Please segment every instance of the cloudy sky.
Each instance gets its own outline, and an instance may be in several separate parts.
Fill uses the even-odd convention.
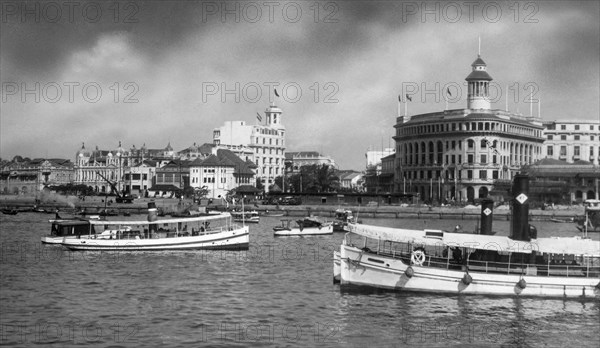
[[[0,157],[10,160],[13,156],[73,158],[83,141],[88,148],[114,149],[121,140],[124,147],[147,145],[151,148],[163,148],[170,142],[176,151],[197,143],[212,142],[212,129],[231,119],[257,123],[256,112],[262,113],[272,100],[283,109],[288,151],[316,150],[333,157],[342,169],[364,169],[366,148],[392,145],[393,125],[399,112],[398,97],[413,88],[408,114],[439,111],[445,109],[444,93],[450,85],[454,93],[448,108],[466,108],[464,81],[478,52],[478,36],[481,40],[481,54],[497,87],[495,108],[504,109],[508,99],[508,110],[530,115],[529,93],[540,99],[542,120],[571,119],[593,120],[600,118],[600,10],[598,1],[480,2],[426,2],[374,1],[271,1],[130,1],[62,2],[6,1],[2,3],[0,46],[0,79],[2,83]],[[278,90],[280,98],[273,96],[272,85]],[[538,115],[538,103],[534,104],[533,113]]]

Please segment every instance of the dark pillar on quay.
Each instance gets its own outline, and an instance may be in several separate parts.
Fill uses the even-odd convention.
[[[528,216],[529,210],[529,176],[525,174],[517,174],[514,178],[512,188],[512,210],[511,233],[510,237],[515,240],[530,241]]]
[[[481,214],[480,219],[481,223],[480,234],[485,235],[492,235],[493,208],[494,200],[486,198],[481,201]]]

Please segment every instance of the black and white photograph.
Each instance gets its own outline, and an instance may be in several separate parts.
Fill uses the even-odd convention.
[[[0,347],[598,347],[600,326],[600,0],[393,1],[389,0],[1,0],[0,17]]]

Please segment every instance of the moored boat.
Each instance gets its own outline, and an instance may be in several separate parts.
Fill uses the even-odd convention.
[[[600,232],[600,200],[592,199],[588,199],[584,201],[584,216],[576,220],[577,225],[575,226],[585,235],[589,232]]]
[[[347,224],[353,220],[353,215],[351,210],[344,209],[340,208],[341,209],[337,209],[334,211],[335,217],[333,223],[332,221],[333,227],[333,231],[336,232],[347,232]]]
[[[249,223],[259,223],[260,221],[260,217],[257,211],[235,211],[231,213],[234,221],[238,222]]]
[[[18,210],[14,209],[4,208],[0,210],[3,214],[8,215],[14,215],[18,214]]]
[[[533,296],[552,297],[583,297],[600,298],[600,242],[580,237],[550,237],[538,238],[536,229],[528,223],[528,183],[526,175],[517,175],[513,184],[513,213],[510,236],[492,235],[492,200],[482,201],[481,224],[481,234],[471,234],[438,230],[412,230],[365,225],[350,223],[339,253],[334,253],[334,280],[338,277],[342,286],[355,285],[406,291],[441,293]]]
[[[157,220],[154,202],[150,202],[148,219],[139,221],[89,221],[88,230],[84,233],[78,232],[75,238],[64,238],[61,244],[70,250],[107,250],[130,251],[159,250],[219,249],[236,250],[247,250],[249,243],[249,230],[247,226],[241,226],[233,224],[231,215],[226,213]]]
[[[296,226],[291,225],[292,220],[287,219],[281,220],[281,225],[273,228],[275,236],[294,236],[317,235],[333,234],[333,226],[331,222],[325,222],[320,220],[315,217],[308,217],[296,221]]]

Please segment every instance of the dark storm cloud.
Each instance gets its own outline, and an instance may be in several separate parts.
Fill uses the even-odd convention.
[[[119,20],[114,19],[114,1],[101,2],[104,15],[94,24],[78,14],[73,21],[39,22],[8,16],[0,31],[0,65],[3,81],[29,82],[71,81],[99,83],[104,92],[102,100],[92,103],[83,101],[65,102],[65,96],[57,103],[22,103],[18,94],[1,104],[1,157],[19,154],[32,157],[44,155],[38,144],[47,144],[53,157],[70,156],[82,143],[110,148],[119,142],[163,148],[170,141],[177,150],[196,142],[211,142],[212,129],[229,119],[255,122],[256,112],[263,111],[274,92],[265,87],[258,102],[223,100],[219,93],[203,101],[203,83],[214,83],[232,88],[236,83],[293,82],[303,86],[304,96],[299,102],[275,101],[283,108],[288,150],[318,150],[333,156],[342,168],[362,169],[365,149],[370,145],[387,146],[398,111],[397,98],[403,83],[463,82],[477,53],[477,36],[482,37],[482,54],[491,74],[500,85],[533,81],[539,83],[544,102],[544,119],[598,115],[599,37],[598,2],[497,2],[504,12],[497,22],[489,22],[482,17],[481,8],[493,2],[478,2],[471,22],[468,17],[466,2],[456,2],[463,10],[462,19],[454,24],[444,19],[443,14],[422,16],[422,6],[442,9],[449,2],[351,1],[318,2],[319,14],[315,19],[314,1],[295,1],[303,10],[300,21],[285,21],[280,10],[291,2],[279,2],[272,23],[262,2],[242,1],[159,1],[119,2]],[[254,23],[228,15],[223,23],[220,13],[208,15],[207,7],[215,4],[233,9],[256,4],[263,8],[262,17]],[[415,101],[409,107],[409,114],[437,111],[444,107],[442,103]],[[127,81],[136,83],[138,104],[122,104]],[[336,103],[323,104],[325,82],[334,82],[338,88]],[[535,4],[537,23],[523,23],[526,4]],[[112,85],[119,82],[119,102],[114,103]],[[509,6],[518,6],[520,12],[517,23]],[[319,87],[319,102],[313,101],[315,82]],[[528,104],[510,106],[510,110],[528,109]],[[569,103],[574,100],[586,100],[575,109]],[[408,15],[407,8],[416,5],[417,12]],[[449,107],[465,107],[464,99]],[[333,21],[324,21],[328,14]]]

